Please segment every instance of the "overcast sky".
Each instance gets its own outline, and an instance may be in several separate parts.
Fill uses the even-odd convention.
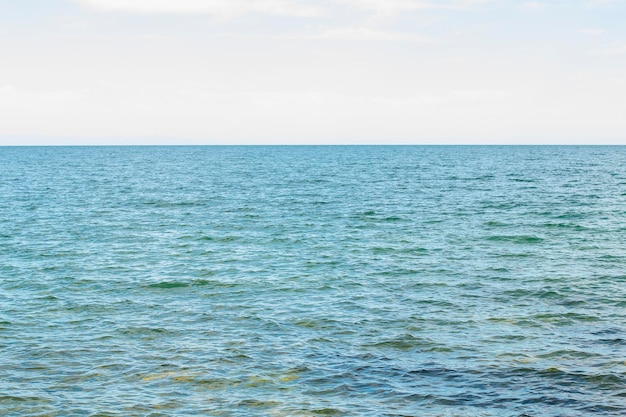
[[[626,0],[555,0],[533,1],[477,0],[0,0],[0,144],[61,144],[400,143],[626,143]]]

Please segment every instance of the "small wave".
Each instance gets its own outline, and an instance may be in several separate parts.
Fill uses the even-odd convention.
[[[600,320],[600,317],[579,313],[570,312],[561,314],[554,313],[544,314],[540,314],[532,316],[532,319],[547,323],[558,325],[566,325],[571,324],[577,322],[596,322]]]
[[[206,204],[195,201],[176,201],[154,200],[148,200],[140,202],[145,206],[159,208],[166,208],[187,207],[200,207]]]
[[[497,254],[496,257],[499,258],[527,258],[535,256],[534,254],[528,253],[503,253],[501,254]]]
[[[248,399],[240,401],[237,405],[240,407],[257,407],[261,408],[266,407],[275,407],[279,405],[280,405],[280,403],[275,401],[269,400]]]
[[[147,285],[148,288],[161,289],[174,289],[194,287],[202,287],[206,286],[213,287],[230,288],[238,285],[239,284],[228,282],[223,282],[215,280],[205,279],[195,279],[188,281],[163,281],[154,283]],[[214,274],[206,274],[210,276]]]
[[[430,347],[434,346],[433,342],[422,338],[416,337],[410,334],[404,334],[389,340],[367,344],[365,346],[371,347],[382,348],[388,348],[402,350],[410,350],[418,348]]]
[[[556,218],[561,219],[581,219],[586,217],[586,214],[578,212],[571,212],[567,213],[564,213],[560,215],[556,216]]]
[[[529,182],[527,183],[537,182],[537,180],[533,179],[525,178],[521,178],[509,175],[509,180],[513,182]]]
[[[234,236],[222,236],[218,237],[210,236],[203,236],[199,238],[198,239],[198,240],[205,241],[221,243],[227,243],[236,241],[238,238]]]
[[[120,330],[121,334],[132,335],[139,335],[148,336],[161,335],[172,334],[177,333],[169,329],[158,327],[127,327]]]
[[[215,275],[219,272],[215,270],[206,269],[202,269],[197,272],[197,275],[206,277]]]
[[[503,292],[504,295],[517,299],[526,298],[532,298],[549,299],[553,298],[558,299],[565,297],[560,293],[553,290],[540,290],[518,289],[513,290],[508,290]]]
[[[312,329],[320,329],[318,330],[326,329],[330,329],[336,327],[337,323],[333,320],[327,319],[321,318],[323,319],[301,319],[293,321],[293,324],[297,326]]]
[[[577,350],[558,350],[542,354],[538,354],[537,357],[543,359],[550,359],[554,358],[563,359],[583,359],[600,356],[596,353],[588,352]]]
[[[505,227],[510,226],[507,224],[502,222],[496,221],[488,221],[484,223],[485,226],[492,227]]]
[[[614,338],[616,339],[600,339],[599,342],[603,344],[610,345],[622,346],[626,346],[626,339],[618,338]]]
[[[13,395],[0,395],[0,404],[3,404],[13,402],[41,402],[46,400],[44,398],[36,397],[28,397]]]
[[[490,236],[485,239],[489,241],[500,242],[507,242],[519,244],[534,244],[543,242],[545,240],[542,238],[537,236],[517,235],[496,235],[494,236]]]
[[[311,411],[316,415],[324,415],[337,416],[345,414],[342,410],[333,408],[323,408],[319,409],[315,409]]]
[[[192,284],[186,282],[166,281],[168,282],[162,282],[151,284],[148,286],[151,288],[165,289],[184,288],[188,287]]]
[[[570,230],[579,231],[589,230],[589,229],[583,226],[573,223],[544,223],[542,226],[546,228],[553,229],[566,229]]]
[[[406,220],[402,217],[398,216],[388,216],[383,218],[380,220],[387,222],[396,222]]]

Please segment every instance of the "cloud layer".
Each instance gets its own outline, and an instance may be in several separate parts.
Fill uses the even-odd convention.
[[[85,5],[100,10],[139,13],[167,13],[190,14],[205,14],[232,17],[248,14],[262,14],[298,17],[307,17],[325,15],[338,8],[346,8],[367,10],[382,14],[390,14],[406,11],[417,10],[463,8],[484,3],[488,3],[496,0],[445,0],[433,1],[411,0],[280,0],[75,0]]]
[[[625,143],[626,121],[622,114],[626,104],[626,31],[621,18],[626,12],[625,2],[590,0],[555,1],[467,0],[47,0],[45,14],[24,2],[0,2],[0,111],[0,145],[6,135],[36,135],[75,138],[73,143],[94,143],[90,138],[114,138],[168,137],[183,143],[500,143],[522,142]]]
[[[139,13],[164,13],[187,14],[207,14],[230,17],[253,13],[301,17],[319,15],[320,9],[304,1],[288,0],[77,0],[83,4],[100,10]]]

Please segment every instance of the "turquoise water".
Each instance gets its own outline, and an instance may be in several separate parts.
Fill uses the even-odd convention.
[[[615,416],[626,414],[626,147],[358,147],[84,147],[0,148],[0,416]]]

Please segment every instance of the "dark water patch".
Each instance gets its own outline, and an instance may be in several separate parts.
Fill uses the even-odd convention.
[[[611,339],[607,338],[605,339],[599,339],[598,342],[602,344],[608,345],[621,346],[626,346],[626,339],[620,338],[613,338]]]
[[[528,183],[533,183],[538,181],[534,179],[524,178],[509,177],[509,181],[515,182]]]
[[[207,279],[193,279],[186,281],[164,281],[152,283],[147,285],[146,288],[157,289],[181,289],[193,287],[226,288],[231,288],[236,287],[241,284],[235,282],[231,282]]]
[[[599,335],[597,336],[608,335],[619,335],[625,333],[626,333],[626,330],[616,327],[612,327],[604,329],[603,329],[592,332],[593,335]]]
[[[504,291],[503,295],[512,299],[536,299],[534,298],[543,299],[560,299],[564,297],[560,292],[551,290],[547,290],[541,289],[542,290],[530,289],[517,289],[511,290]]]
[[[603,390],[614,390],[626,386],[626,375],[610,374],[589,374],[582,376],[585,381],[598,387]]]
[[[371,210],[369,210],[353,215],[353,219],[365,221],[369,222],[373,222],[392,223],[405,221],[409,220],[406,217],[398,215],[388,215],[384,213]]]
[[[191,286],[192,285],[188,282],[164,281],[162,282],[154,283],[149,285],[150,288],[165,289],[169,289],[186,288]]]
[[[405,380],[414,381],[426,378],[435,381],[439,381],[443,380],[448,381],[459,381],[465,379],[465,373],[453,369],[434,366],[432,367],[411,370],[406,372],[403,377]]]
[[[381,220],[385,222],[398,222],[406,220],[406,219],[400,216],[385,216],[387,217],[383,217]]]
[[[504,335],[499,335],[490,337],[488,340],[491,343],[499,343],[509,341],[514,342],[526,340],[528,338],[524,335],[514,334],[508,334]],[[502,354],[503,356],[507,356],[509,354]],[[517,355],[512,355],[515,356]]]
[[[421,348],[426,348],[434,346],[431,341],[418,337],[416,337],[410,334],[403,334],[390,339],[363,345],[366,347],[370,347],[387,349],[410,350]]]
[[[313,409],[312,412],[315,415],[322,415],[322,416],[326,415],[335,416],[340,416],[345,414],[342,410],[333,408],[320,408],[318,409]]]
[[[311,329],[315,329],[322,330],[327,329],[336,328],[338,324],[336,321],[323,318],[321,319],[300,319],[293,321],[294,325]]]
[[[579,408],[579,411],[586,413],[593,414],[598,414],[602,415],[602,414],[619,416],[624,414],[626,411],[626,407],[618,406],[601,405],[595,404],[587,405]]]
[[[560,219],[584,219],[588,217],[585,213],[579,212],[568,212],[555,216],[555,218]]]
[[[370,252],[374,254],[392,254],[396,252],[396,249],[391,247],[374,247],[370,249]]]
[[[47,295],[39,297],[35,298],[38,300],[45,301],[59,301],[59,298],[53,295]]]
[[[490,236],[486,238],[487,241],[498,242],[502,242],[520,244],[535,244],[540,243],[544,241],[544,239],[536,236],[520,235],[496,235],[494,236]]]
[[[531,385],[552,384],[559,387],[588,388],[604,390],[613,390],[619,387],[623,387],[626,382],[626,376],[609,373],[595,373],[591,374],[580,371],[568,371],[555,367],[543,368],[532,368],[514,368],[507,372],[508,376],[516,378],[521,377],[528,380]],[[500,376],[505,376],[501,373]]]
[[[174,208],[197,207],[206,207],[206,202],[202,201],[177,201],[155,200],[145,200],[140,202],[142,205],[155,208],[162,208],[167,209]]]
[[[219,271],[211,269],[199,269],[196,274],[200,276],[207,277],[216,275]]]
[[[367,274],[368,277],[387,277],[392,278],[407,277],[412,277],[417,279],[423,277],[423,271],[411,269],[390,269],[392,270],[379,271]],[[412,282],[411,285],[428,285],[424,283],[416,283]],[[434,285],[438,285],[441,283],[437,283]],[[443,283],[444,286],[448,284]]]
[[[47,401],[43,398],[39,397],[33,397],[13,395],[0,395],[0,404],[4,404],[14,402],[19,402],[17,403],[26,402],[42,402],[42,401],[46,402]]]
[[[237,241],[239,238],[235,236],[203,236],[198,238],[198,240],[202,241],[220,243],[229,243]]]
[[[557,325],[568,325],[573,324],[577,322],[599,322],[600,318],[596,316],[579,313],[569,312],[564,313],[560,314],[555,313],[539,314],[532,316],[532,319],[541,321],[547,323],[551,323]]]
[[[126,327],[119,330],[121,334],[132,335],[144,335],[148,336],[165,335],[169,335],[176,334],[177,332],[166,328],[156,327]]]
[[[556,397],[554,396],[542,395],[540,396],[533,396],[524,400],[520,400],[519,403],[525,405],[532,405],[536,404],[544,406],[551,406],[571,408],[579,408],[584,406],[585,402],[568,398]]]
[[[565,300],[560,302],[559,304],[566,307],[580,307],[584,306],[588,304],[587,300],[583,299],[567,299]]]
[[[564,223],[560,222],[558,223],[545,223],[541,226],[545,228],[552,229],[559,229],[577,231],[583,231],[592,230],[588,228],[574,223]]]
[[[536,355],[538,358],[545,359],[584,359],[602,356],[595,353],[576,350],[558,350],[550,352]]]
[[[515,326],[526,327],[542,327],[539,321],[532,319],[523,318],[517,317],[490,317],[486,320],[492,323],[496,323]]]
[[[506,223],[491,220],[484,223],[485,226],[490,227],[497,227],[495,228],[502,227],[509,227],[510,225]]]
[[[238,285],[236,283],[220,282],[222,281],[203,279],[195,279],[190,282],[190,286],[204,287],[206,286],[210,287],[231,288]]]
[[[423,255],[429,252],[429,249],[422,247],[402,247],[404,248],[397,249],[395,250],[403,254],[408,254]]]
[[[599,256],[599,259],[613,261],[622,261],[626,260],[626,256],[622,255],[602,254],[604,255]]]
[[[416,304],[423,305],[428,305],[432,306],[448,308],[451,310],[455,310],[459,307],[456,304],[450,301],[443,300],[437,299],[425,299],[423,300],[418,300],[417,299]]]

